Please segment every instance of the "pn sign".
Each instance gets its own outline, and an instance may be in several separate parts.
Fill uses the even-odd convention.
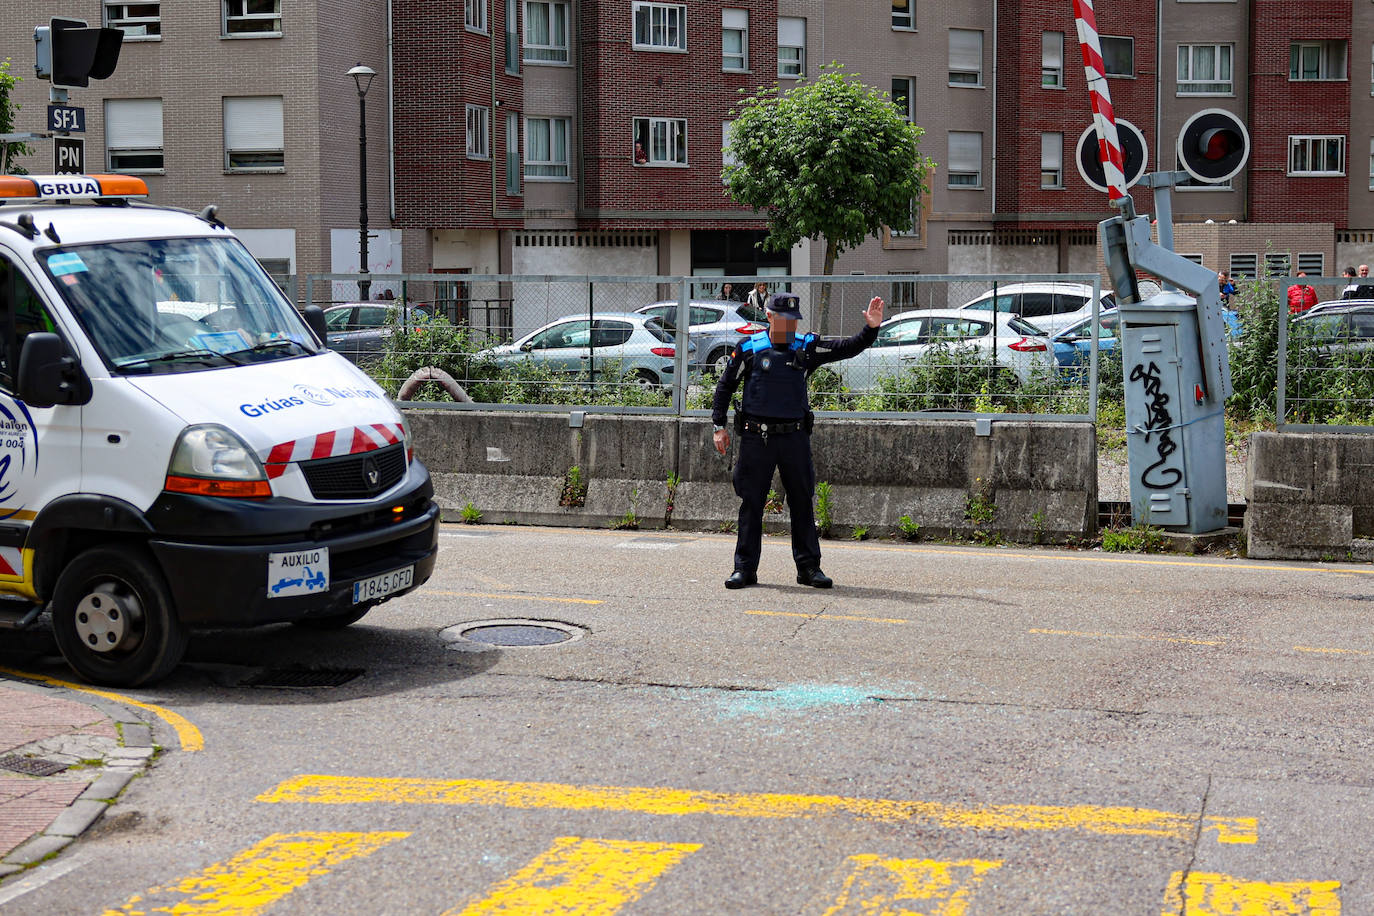
[[[1206,109],[1193,115],[1184,123],[1178,138],[1177,151],[1180,164],[1185,171],[1196,180],[1208,183],[1225,182],[1243,169],[1248,157],[1250,142],[1245,125],[1236,115],[1222,109]]]
[[[1125,183],[1127,188],[1137,183],[1144,174],[1148,158],[1148,148],[1142,132],[1129,121],[1118,118],[1116,122],[1123,159]],[[1076,146],[1076,160],[1079,173],[1091,187],[1104,193],[1108,193],[1099,147],[1098,135],[1094,125],[1090,125],[1079,137]]]

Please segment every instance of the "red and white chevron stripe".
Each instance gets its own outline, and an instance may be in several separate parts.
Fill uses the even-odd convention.
[[[1113,202],[1126,197],[1124,163],[1102,57],[1094,9],[1091,0],[1073,0],[1076,23],[1099,143],[1099,151],[1109,198]]]
[[[386,423],[359,427],[348,427],[278,444],[271,448],[264,462],[267,475],[270,480],[282,476],[289,463],[341,456],[374,450],[401,442],[404,437],[404,428],[399,424]]]

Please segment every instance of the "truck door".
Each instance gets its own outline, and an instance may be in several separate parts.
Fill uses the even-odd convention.
[[[25,336],[34,331],[51,331],[63,336],[28,276],[9,253],[0,248],[0,593],[22,594],[33,598],[29,573],[33,567],[24,549],[29,528],[39,509],[61,495],[81,490],[81,406],[60,406],[32,409],[17,398],[15,384],[20,350]]]

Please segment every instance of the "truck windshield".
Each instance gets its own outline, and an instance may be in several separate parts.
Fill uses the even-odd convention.
[[[39,258],[109,369],[120,374],[153,374],[194,371],[315,354],[320,349],[297,311],[237,240],[226,238],[179,238],[123,241],[48,249]]]

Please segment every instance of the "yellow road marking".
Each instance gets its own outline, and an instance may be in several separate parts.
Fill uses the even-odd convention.
[[[1136,835],[1191,839],[1199,828],[1199,815],[1120,806],[954,805],[928,802],[856,798],[829,795],[745,794],[670,789],[473,780],[328,776],[303,774],[284,781],[255,800],[268,803],[357,804],[362,803],[480,805],[533,809],[599,810],[675,816],[694,815],[764,818],[805,818],[848,815],[856,818],[978,830],[1075,831],[1112,835]],[[1252,844],[1258,840],[1257,818],[1201,817],[1202,830],[1215,831],[1218,843]]]
[[[213,865],[198,874],[133,897],[120,909],[106,911],[102,916],[146,916],[151,913],[169,913],[178,916],[255,916],[313,878],[326,874],[334,867],[352,858],[370,855],[385,845],[408,836],[405,832],[342,833],[305,832],[271,835],[226,862]]]
[[[808,613],[758,610],[747,610],[743,613],[754,615],[798,617],[812,617],[825,620],[842,620],[902,624],[911,623],[908,619],[845,615],[825,613],[821,614]]]
[[[1174,872],[1166,891],[1162,916],[1250,916],[1340,916],[1339,881],[1298,881],[1269,883],[1239,879],[1221,873],[1189,872],[1185,877],[1183,872]]]
[[[597,599],[588,599],[552,596],[542,596],[514,593],[484,593],[431,590],[427,589],[424,593],[430,595],[493,599],[509,599],[595,605],[603,604],[605,600]]]
[[[1156,636],[1141,634],[1115,634],[1096,632],[1031,628],[1028,632],[1032,634],[1114,639],[1146,640],[1209,646],[1219,646],[1224,644],[1222,640],[1201,640],[1179,637]]]
[[[649,891],[663,873],[700,848],[700,844],[642,842],[561,837],[546,851],[513,876],[493,886],[484,898],[458,910],[447,911],[443,916],[611,916]]]
[[[866,854],[849,857],[840,871],[845,872],[842,889],[833,903],[819,916],[960,916],[966,915],[971,895],[985,873],[1002,866],[1002,861],[980,860],[945,861],[889,858]]]
[[[73,683],[41,675],[0,667],[0,674],[5,674],[24,679],[37,681],[113,700],[117,702],[150,711],[171,725],[178,735],[183,751],[201,751],[204,746],[204,739],[199,729],[181,715],[169,709],[140,701],[124,695]]]
[[[1328,648],[1301,646],[1293,646],[1294,650],[1299,652],[1333,654],[1350,654],[1363,656],[1367,656],[1372,653],[1360,650],[1337,648]]]

